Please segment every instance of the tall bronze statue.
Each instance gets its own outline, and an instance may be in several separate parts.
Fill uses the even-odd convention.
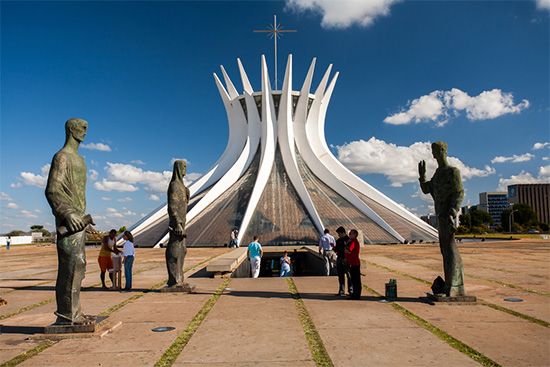
[[[168,279],[167,286],[176,288],[186,286],[184,282],[183,269],[185,256],[187,251],[185,242],[186,236],[185,229],[186,221],[187,207],[190,195],[189,190],[184,184],[183,179],[186,173],[186,163],[182,160],[175,160],[173,170],[173,175],[169,185],[167,194],[168,200],[169,230],[169,240],[166,250],[166,262],[168,274]]]
[[[86,262],[85,251],[85,229],[88,224],[93,224],[91,216],[85,215],[86,201],[85,194],[87,169],[83,157],[78,154],[78,146],[85,138],[89,124],[85,120],[73,118],[68,120],[65,124],[66,139],[63,148],[54,155],[51,164],[45,194],[53,213],[58,231],[57,237],[58,271],[56,286],[56,295],[57,309],[55,313],[57,319],[55,325],[76,325],[91,322],[81,311],[80,302],[81,283],[85,275]]]
[[[463,268],[463,263],[456,244],[454,236],[456,229],[456,219],[464,194],[460,171],[455,167],[450,166],[447,161],[447,144],[444,142],[436,142],[431,145],[433,157],[438,161],[438,168],[430,181],[425,181],[426,167],[425,160],[418,163],[420,187],[423,193],[432,195],[435,205],[435,209],[438,220],[439,241],[441,253],[443,257],[444,277],[445,284],[443,290],[446,295],[452,297],[461,296],[465,296]]]

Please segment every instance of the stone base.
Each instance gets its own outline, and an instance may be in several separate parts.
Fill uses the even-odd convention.
[[[194,293],[196,286],[188,283],[184,283],[182,284],[169,287],[168,286],[160,289],[160,292],[177,292],[190,293]]]
[[[468,295],[460,296],[451,296],[441,295],[437,294],[435,295],[431,293],[427,293],[427,297],[432,301],[436,302],[455,303],[476,303],[478,299],[474,296],[466,296]]]
[[[54,324],[44,327],[44,334],[58,334],[81,333],[95,333],[97,325],[107,318],[103,316],[99,317],[93,316],[86,316],[88,319],[88,321],[82,324]]]

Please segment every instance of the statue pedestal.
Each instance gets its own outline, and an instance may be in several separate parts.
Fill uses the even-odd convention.
[[[167,292],[173,292],[194,293],[196,286],[188,283],[182,283],[184,284],[180,284],[169,287],[168,286],[160,289],[160,292],[164,293]]]
[[[427,292],[427,297],[432,301],[436,302],[453,303],[476,303],[478,299],[474,296],[466,296],[468,295],[460,296],[450,296],[428,293]]]
[[[108,317],[102,316],[97,317],[95,316],[87,316],[87,321],[81,324],[54,324],[44,327],[44,334],[57,334],[80,333],[94,333],[96,330],[96,326],[106,319]]]

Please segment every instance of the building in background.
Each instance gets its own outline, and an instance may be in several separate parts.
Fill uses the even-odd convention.
[[[506,192],[483,192],[479,194],[479,204],[477,207],[478,210],[484,211],[490,214],[493,220],[493,224],[492,227],[498,227],[502,225],[501,220],[501,215],[504,210],[508,209],[510,205],[508,201],[508,197]]]
[[[508,201],[512,204],[525,204],[530,206],[536,214],[539,222],[550,224],[550,183],[546,183],[544,184],[517,184],[508,186]]]
[[[436,215],[434,214],[426,214],[428,215],[421,216],[421,219],[436,229],[438,229],[438,219]]]

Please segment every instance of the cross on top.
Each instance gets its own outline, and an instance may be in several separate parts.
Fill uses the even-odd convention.
[[[275,77],[274,83],[275,85],[275,90],[279,89],[278,88],[277,80],[277,38],[281,37],[282,33],[290,33],[297,32],[297,30],[289,30],[283,29],[279,22],[277,24],[277,18],[275,14],[274,17],[273,24],[270,24],[268,29],[260,30],[253,30],[253,32],[260,33],[268,33],[270,38],[274,39],[274,55]]]

